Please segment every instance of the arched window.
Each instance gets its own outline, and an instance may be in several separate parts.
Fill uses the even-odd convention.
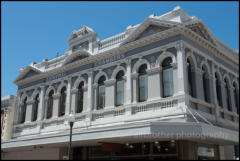
[[[209,83],[208,74],[207,70],[205,66],[202,67],[203,72],[202,77],[203,85],[204,95],[204,99],[206,102],[210,102],[210,92]]]
[[[32,113],[32,121],[36,121],[37,119],[38,112],[39,98],[39,94],[37,94],[34,100],[33,108]]]
[[[101,108],[105,107],[105,86],[104,81],[106,80],[105,76],[101,76],[98,81],[98,105],[97,109],[103,109]]]
[[[168,97],[173,95],[173,75],[172,62],[172,58],[170,57],[166,58],[162,63],[162,81],[163,97]]]
[[[231,102],[230,92],[229,87],[229,83],[225,77],[224,81],[225,85],[226,99],[227,105],[227,109],[230,111],[232,111]]]
[[[233,85],[234,89],[234,94],[235,104],[237,112],[238,115],[239,113],[239,99],[237,86],[235,82],[234,83]]]
[[[139,91],[139,102],[142,102],[147,100],[148,96],[148,77],[146,72],[147,68],[147,66],[148,65],[144,64],[142,65],[141,65],[138,71],[139,75],[138,81]]]
[[[26,105],[27,100],[27,96],[24,100],[22,105],[20,109],[20,123],[24,123],[25,121],[26,115],[26,111],[27,103]]]
[[[221,87],[220,78],[216,72],[215,75],[215,83],[216,87],[217,101],[219,106],[222,107],[222,100],[221,91]]]
[[[64,87],[61,89],[60,104],[59,116],[64,116],[65,114],[66,100],[66,87]]]
[[[81,113],[83,109],[83,90],[84,82],[81,82],[78,87],[77,102],[77,108],[76,113]]]
[[[120,70],[116,76],[116,106],[119,106],[124,104],[124,78],[123,80],[124,75],[124,71],[121,70],[121,72]]]
[[[192,95],[190,96],[195,97],[194,84],[195,78],[193,72],[192,74],[192,70],[193,66],[191,60],[190,62],[190,58],[188,58],[187,61],[188,65],[187,66],[188,80],[188,91],[189,95]]]
[[[50,91],[48,97],[49,95],[48,102],[47,115],[46,119],[47,118],[48,119],[52,117],[53,107],[53,97],[54,91],[52,90]]]

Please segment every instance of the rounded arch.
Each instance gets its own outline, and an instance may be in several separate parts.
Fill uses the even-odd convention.
[[[46,94],[44,95],[48,96],[51,91],[53,90],[54,95],[56,92],[55,88],[53,86],[49,86],[46,91]]]
[[[146,64],[147,65],[147,69],[150,69],[150,63],[145,59],[140,59],[134,64],[133,68],[133,72],[136,73],[137,73],[138,69],[141,65]]]
[[[230,81],[231,83],[230,79],[231,80],[228,74],[226,72],[223,76],[223,82],[225,82],[225,79],[230,87],[231,86]]]
[[[34,91],[32,95],[31,100],[34,100],[37,95],[38,93],[40,97],[40,91],[39,93],[38,89],[34,89]]]
[[[99,71],[95,77],[94,82],[94,83],[98,83],[98,79],[103,75],[105,76],[106,80],[108,80],[108,76],[107,75],[104,71],[100,71],[100,73]]]
[[[62,88],[65,87],[67,88],[67,84],[63,82],[62,81],[57,90],[57,93],[61,93]]]
[[[173,64],[176,63],[176,58],[174,54],[168,51],[164,51],[157,59],[156,62],[157,66],[161,66],[162,63],[165,58],[170,57],[172,58],[172,62]]]
[[[87,85],[86,79],[84,77],[80,76],[81,77],[78,77],[73,86],[74,89],[77,89],[80,83],[83,82],[84,82],[84,85]]]
[[[235,83],[236,88],[237,88],[238,90],[239,86],[238,82],[236,78],[234,78],[232,82],[232,84],[233,88]]]
[[[219,81],[222,81],[222,79],[223,81],[222,76],[219,70],[217,68],[213,76],[215,77],[216,74],[219,78]]]
[[[210,68],[207,62],[206,61],[202,61],[200,67],[200,69],[205,68],[206,68],[208,74],[212,73],[210,72]]]
[[[24,102],[24,101],[27,97],[27,100],[29,100],[28,96],[25,91],[21,97],[20,102]]]
[[[112,74],[111,79],[115,79],[117,74],[118,74],[119,71],[123,70],[124,74],[126,74],[126,71],[124,67],[122,66],[117,66],[114,70]]]
[[[195,69],[197,66],[197,64],[196,59],[193,53],[189,51],[190,52],[187,52],[185,61],[187,62],[188,58],[194,67]]]

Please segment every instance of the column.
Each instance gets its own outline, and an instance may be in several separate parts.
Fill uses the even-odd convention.
[[[85,85],[83,88],[83,112],[87,112],[91,110],[92,109],[88,107],[88,85]]]
[[[34,100],[30,100],[25,103],[27,103],[26,112],[26,117],[25,115],[26,119],[25,117],[25,123],[28,123],[32,121],[32,112]]]
[[[148,97],[149,101],[152,100],[161,98],[160,97],[160,75],[161,67],[154,67],[156,68],[152,68],[147,70],[148,78]]]
[[[106,89],[105,87],[106,91],[106,94],[105,99],[106,103],[105,105],[105,109],[112,108],[114,108],[115,104],[115,84],[116,80],[114,79],[109,79],[111,80],[107,80],[104,82]]]
[[[132,95],[133,103],[136,103],[138,100],[138,73],[133,73],[131,74],[132,80]]]
[[[93,104],[94,106],[93,101],[94,103],[93,96],[93,91],[92,87],[93,81],[93,71],[89,71],[91,72],[88,72],[88,84],[87,99],[87,110],[85,111],[91,111],[93,108]],[[94,107],[96,107],[95,105]]]
[[[125,103],[127,104],[131,104],[132,100],[132,89],[131,74],[131,59],[127,59],[126,62],[127,66],[126,75],[126,89],[125,94],[126,92],[125,97]]]
[[[71,111],[71,78],[72,77],[68,78],[67,91],[66,106],[65,112],[65,116],[69,115]]]
[[[173,71],[173,95],[176,95],[178,92],[178,72],[177,63],[173,63],[172,65]],[[161,92],[163,91],[161,83],[162,83],[162,73],[161,75],[162,71],[160,71],[160,76],[159,74],[160,78],[160,83],[159,81],[160,85],[160,95],[162,96]]]
[[[77,106],[77,97],[78,89],[71,89],[71,108],[73,113],[75,114],[77,109],[76,110]]]
[[[175,46],[175,47],[177,50],[177,66],[178,86],[177,84],[178,90],[177,95],[184,95],[188,93],[187,90],[187,78],[186,65],[185,56],[184,47],[182,41]],[[186,97],[182,98],[184,99],[178,99],[178,106],[184,110],[183,113],[186,113],[186,109],[188,105],[189,107],[189,99]]]
[[[44,115],[44,98],[45,90],[46,90],[45,86],[40,86],[41,90],[40,95],[40,99],[38,111],[37,120],[38,121],[42,120]]]
[[[15,125],[19,123],[19,118],[20,114],[19,116],[20,112],[20,92],[18,91],[17,95],[17,99],[16,102],[17,100],[16,104],[16,108],[14,122]]]
[[[212,92],[212,98],[211,100],[212,102],[215,106],[215,117],[217,123],[218,121],[218,117],[220,117],[220,113],[218,108],[219,106],[217,100],[217,95],[216,91],[217,93],[216,89],[217,91],[216,87],[216,83],[215,72],[216,70],[213,63],[212,64],[211,66],[212,70],[212,78],[211,80],[212,84],[211,82],[212,88],[211,86]]]
[[[227,110],[227,106],[226,97],[227,92],[226,94],[226,87],[225,89],[226,83],[222,81],[221,82],[221,90],[222,98],[221,96],[222,102],[222,107]]]
[[[98,85],[99,84],[95,83],[93,85],[93,97],[94,95],[93,100],[93,108],[91,109],[96,110],[97,108],[97,100],[98,102],[97,98],[98,100],[97,95],[97,91]]]
[[[184,47],[182,43],[180,43],[176,45],[177,53],[177,61],[178,77],[178,94],[183,94],[188,93],[187,90],[187,79],[186,68],[185,63],[186,65],[185,58]]]
[[[234,89],[232,85],[229,86],[230,90],[230,96],[231,106],[232,112],[237,113],[235,102],[234,91]]]
[[[52,118],[54,119],[58,117],[59,116],[59,112],[60,108],[59,110],[60,106],[60,98],[61,94],[59,93],[57,93],[53,95],[53,117]]]

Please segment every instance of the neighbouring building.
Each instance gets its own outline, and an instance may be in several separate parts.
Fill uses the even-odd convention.
[[[12,130],[13,126],[14,114],[16,110],[15,108],[16,106],[16,97],[12,95],[7,95],[9,96],[1,97],[1,143],[7,140],[10,140],[12,136]]]
[[[69,46],[65,54],[50,60],[45,59],[39,63],[32,63],[25,68],[19,69],[19,75],[14,82],[18,86],[16,115],[14,121],[12,139],[1,144],[5,159],[62,159],[67,156],[70,127],[68,121],[70,113],[76,116],[72,135],[73,159],[192,159],[233,159],[238,157],[239,133],[239,53],[235,51],[216,38],[208,28],[203,21],[194,16],[189,16],[180,7],[176,7],[171,11],[161,16],[151,15],[138,25],[128,26],[124,32],[101,41],[96,32],[83,24],[79,31],[74,30],[68,40]]]

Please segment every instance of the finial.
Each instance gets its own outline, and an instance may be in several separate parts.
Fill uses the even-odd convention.
[[[177,6],[172,10],[175,10],[173,11],[178,10],[182,8],[179,6]]]

